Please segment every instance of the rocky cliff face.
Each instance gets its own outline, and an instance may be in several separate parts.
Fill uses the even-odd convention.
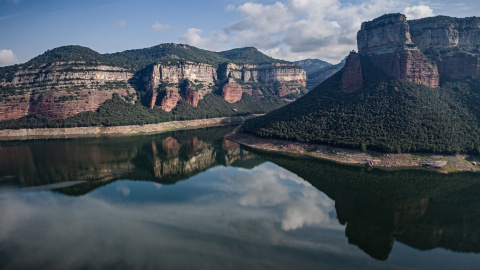
[[[221,85],[221,90],[222,96],[228,103],[234,103],[241,100],[243,93],[258,98],[266,97],[262,91],[262,86],[269,88],[269,93],[280,98],[292,94],[302,94],[302,87],[306,87],[306,72],[302,69],[292,64],[238,65],[231,63],[222,64],[218,69],[208,64],[203,64],[187,62],[188,63],[170,64],[162,64],[154,65],[150,73],[144,79],[147,90],[152,93],[152,99],[150,102],[150,108],[153,108],[157,103],[164,111],[172,111],[180,100],[185,100],[195,108],[199,101],[207,94],[212,92],[216,85]],[[161,97],[161,101],[157,100]]]
[[[361,65],[360,56],[356,53],[352,52],[348,57],[343,71],[340,83],[340,90],[347,93],[355,92],[363,86],[363,82]]]
[[[268,97],[294,100],[306,92],[304,88],[306,79],[305,71],[293,64],[271,58],[253,49],[240,49],[219,53],[211,52],[184,45],[167,44],[144,49],[102,55],[90,49],[78,46],[65,46],[48,51],[24,64],[0,68],[0,121],[15,119],[34,113],[47,118],[64,118],[83,112],[97,110],[100,105],[117,94],[133,103],[140,96],[144,104],[151,109],[158,107],[165,111],[172,111],[182,99],[195,107],[208,93],[222,94],[227,101],[231,103],[240,101],[243,93],[258,98]],[[238,65],[231,63],[237,61],[249,63],[267,63],[259,65]]]
[[[121,68],[109,66],[87,66],[80,62],[64,63],[59,62],[39,68],[31,68],[19,69],[10,81],[5,78],[0,79],[0,86],[10,95],[1,97],[0,102],[0,121],[15,119],[33,113],[50,118],[63,118],[87,111],[94,111],[105,101],[112,98],[112,94],[116,93],[124,97],[131,95],[131,99],[135,97],[135,90],[127,83],[133,74]]]
[[[410,21],[408,21],[413,42],[429,57],[436,62],[441,75],[455,79],[459,79],[470,76],[480,76],[480,18],[475,17],[467,18],[455,18],[442,16]]]
[[[401,14],[387,14],[369,22],[364,22],[357,35],[358,51],[361,56],[366,58],[375,67],[380,69],[388,76],[432,87],[439,87],[441,78],[461,79],[467,77],[475,77],[480,75],[480,18],[475,17],[462,19],[440,16],[411,21],[407,21],[405,16]],[[351,85],[359,85],[358,77],[354,76],[354,68],[358,69],[353,58],[345,68],[340,88],[344,91],[349,91],[356,88]]]
[[[150,107],[157,103],[157,98],[161,96],[160,107],[166,111],[170,111],[176,107],[179,100],[184,99],[192,105],[196,107],[199,101],[207,94],[212,92],[214,84],[217,80],[217,71],[212,65],[201,63],[186,62],[188,63],[158,64],[153,66],[150,74],[144,78],[147,90],[153,93]]]
[[[362,23],[361,29],[357,35],[358,50],[359,54],[367,56],[375,67],[379,68],[389,76],[433,87],[439,87],[439,75],[437,66],[433,64],[411,40],[409,26],[405,16],[401,14],[387,14],[372,21]]]

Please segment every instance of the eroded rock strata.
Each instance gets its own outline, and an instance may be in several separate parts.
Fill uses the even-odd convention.
[[[201,50],[187,45],[163,44],[158,46],[108,55],[102,55],[90,49],[78,46],[67,46],[48,51],[24,64],[0,68],[0,121],[15,119],[32,114],[54,119],[72,116],[82,112],[97,110],[99,106],[115,94],[131,102],[137,102],[138,97],[142,97],[142,103],[151,109],[160,108],[165,111],[172,111],[177,105],[182,99],[194,107],[208,94],[212,93],[223,96],[230,103],[238,102],[244,93],[255,98],[263,98],[267,96],[292,101],[304,94],[306,77],[305,71],[292,63],[271,58],[251,49],[246,52],[254,54],[249,61],[254,62],[257,57],[265,59],[266,63],[258,64],[234,64],[218,53]],[[249,48],[232,50],[238,54]],[[73,61],[67,59],[81,59]]]
[[[480,19],[475,17],[469,18],[456,18],[441,16],[408,21],[404,14],[387,14],[371,21],[362,23],[361,29],[357,34],[358,54],[370,64],[384,72],[387,76],[433,87],[439,87],[441,78],[461,79],[467,77],[475,77],[480,75]],[[359,88],[359,78],[352,74],[359,74],[358,55],[351,54],[344,70],[340,88],[344,91],[348,92]]]

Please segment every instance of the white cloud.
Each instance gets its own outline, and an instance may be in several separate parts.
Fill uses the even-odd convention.
[[[159,22],[155,22],[152,26],[152,29],[156,31],[162,32],[163,31],[167,31],[171,29],[171,26],[167,24],[160,24]]]
[[[339,0],[283,0],[267,2],[252,1],[237,6],[229,5],[224,8],[226,12],[234,11],[242,17],[223,28],[221,32],[203,33],[201,29],[191,28],[182,36],[181,40],[195,46],[201,46],[206,49],[210,49],[253,46],[265,53],[276,58],[291,60],[298,60],[308,58],[318,58],[335,63],[340,61],[352,50],[356,50],[356,36],[362,22],[371,20],[386,13],[395,13],[413,6],[414,0],[399,1],[395,0],[366,0],[361,2],[345,3]],[[413,11],[419,14],[427,15],[433,12],[427,6],[419,6]]]
[[[115,28],[120,29],[124,28],[127,24],[124,20],[120,20],[114,27]]]
[[[403,11],[403,12],[407,17],[407,19],[419,19],[421,18],[434,16],[433,10],[428,6],[423,5],[419,5],[419,6],[406,7]]]
[[[19,62],[19,61],[13,51],[9,49],[3,49],[1,50],[0,51],[0,66],[3,66],[15,64]]]
[[[228,42],[229,39],[227,34],[223,33],[216,32],[212,32],[206,36],[202,36],[203,30],[196,28],[189,28],[187,31],[179,40],[190,45],[210,49],[218,49],[220,44]]]
[[[327,0],[323,1],[311,0],[288,0],[283,2],[277,2],[273,4],[263,4],[250,2],[239,6],[234,9],[244,18],[227,26],[224,31],[231,36],[235,43],[235,47],[253,46],[274,57],[289,60],[297,60],[307,58],[319,58],[332,62],[338,62],[346,56],[350,50],[356,49],[356,34],[362,22],[369,20],[389,12],[397,12],[399,7],[397,0],[371,0],[358,4],[343,4],[338,0]]]
[[[225,7],[225,12],[230,12],[234,10],[235,10],[236,6],[235,8],[235,5],[230,4]]]

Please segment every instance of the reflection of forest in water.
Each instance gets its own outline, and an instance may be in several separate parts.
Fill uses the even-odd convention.
[[[270,161],[298,175],[334,200],[338,221],[346,226],[346,233],[349,243],[356,245],[372,257],[381,260],[387,259],[396,240],[419,250],[428,250],[439,247],[458,252],[467,252],[480,253],[480,175],[472,173],[460,173],[446,175],[427,171],[417,170],[387,172],[379,170],[368,171],[364,168],[341,165],[328,162],[309,159],[294,159],[284,156],[259,154],[265,160]]]
[[[5,143],[0,149],[0,185],[12,185],[24,187],[49,185],[57,183],[72,181],[86,181],[85,183],[59,190],[72,195],[81,195],[107,183],[117,179],[148,180],[164,184],[171,184],[190,177],[209,168],[219,165],[250,168],[264,161],[240,148],[238,144],[222,139],[225,135],[232,131],[232,127],[202,129],[191,131],[180,131],[155,135],[109,138],[86,138],[9,143]]]
[[[219,165],[252,168],[266,161],[272,162],[298,175],[334,200],[337,217],[340,223],[346,225],[345,233],[350,243],[356,245],[372,257],[382,260],[387,259],[396,240],[419,250],[427,250],[439,247],[459,252],[480,253],[480,177],[476,174],[466,173],[446,175],[418,170],[387,172],[378,170],[368,171],[363,168],[340,165],[322,161],[261,153],[255,155],[234,143],[223,139],[233,128],[224,127],[187,131],[183,131],[154,135],[111,138],[87,138],[4,143],[0,149],[0,186],[16,186],[25,187],[46,185],[69,181],[86,181],[80,184],[54,190],[67,195],[82,195],[118,179],[146,180],[164,184],[172,184]]]

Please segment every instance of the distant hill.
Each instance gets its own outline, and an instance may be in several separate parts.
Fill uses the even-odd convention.
[[[244,131],[261,136],[389,152],[480,153],[480,86],[479,51],[480,41],[479,34],[478,18],[448,19],[437,17],[413,21],[411,29],[404,15],[400,14],[387,14],[372,21],[363,23],[358,35],[358,53],[352,52],[349,56],[343,69],[328,79],[297,101],[264,116],[247,121],[244,126]]]
[[[312,72],[317,71],[324,68],[333,65],[325,61],[318,59],[304,59],[306,60],[295,61],[293,62],[297,65],[303,68],[307,73],[307,74]]]
[[[309,73],[307,73],[307,83],[306,88],[310,90],[314,88],[321,83],[343,68],[345,64],[346,60],[346,58],[339,62],[338,64],[326,66]]]

